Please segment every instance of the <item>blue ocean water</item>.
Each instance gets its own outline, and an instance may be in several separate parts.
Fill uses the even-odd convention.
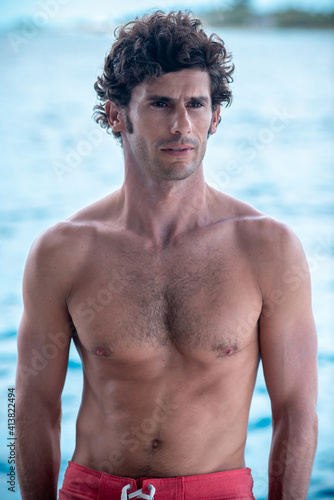
[[[334,497],[334,360],[333,319],[334,279],[333,267],[334,95],[333,80],[334,74],[333,33],[322,31],[260,31],[227,29],[221,33],[234,57],[236,68],[233,106],[224,112],[219,132],[210,139],[205,165],[206,177],[209,184],[243,200],[290,225],[299,235],[307,254],[312,276],[314,310],[319,338],[319,442],[308,499],[329,499]],[[43,229],[64,218],[120,186],[123,177],[121,149],[90,119],[95,99],[93,85],[112,39],[100,34],[53,35],[39,32],[15,49],[6,35],[0,38],[2,74],[0,89],[2,119],[0,124],[1,150],[1,187],[0,232],[1,243],[0,322],[0,495],[3,500],[21,498],[18,492],[8,492],[7,389],[15,383],[16,333],[22,310],[21,283],[24,264],[32,241]],[[247,465],[253,469],[256,497],[260,500],[267,498],[267,465],[271,433],[270,403],[260,369],[251,410],[247,448]],[[61,478],[74,448],[75,420],[79,405],[82,384],[81,365],[76,352],[72,350],[63,398],[62,453]]]

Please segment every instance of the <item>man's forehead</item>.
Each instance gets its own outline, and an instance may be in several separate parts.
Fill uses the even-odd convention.
[[[132,97],[137,97],[146,99],[155,96],[178,97],[180,93],[186,98],[205,96],[211,96],[211,91],[210,78],[207,71],[199,69],[186,69],[178,71],[166,73],[158,77],[151,77],[147,78],[133,89],[132,93]]]

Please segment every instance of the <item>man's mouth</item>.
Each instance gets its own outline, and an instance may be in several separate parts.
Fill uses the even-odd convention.
[[[174,147],[162,148],[162,151],[170,155],[177,157],[184,157],[188,155],[192,152],[194,148],[189,146],[185,146],[183,147]]]

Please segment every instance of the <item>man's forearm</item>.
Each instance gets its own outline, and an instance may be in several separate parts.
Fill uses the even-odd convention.
[[[28,414],[24,417],[19,411],[16,426],[16,449],[17,471],[21,495],[22,500],[57,500],[57,487],[60,463],[60,426],[51,419],[49,414],[42,411],[38,414],[34,413],[35,418]]]
[[[298,418],[290,416],[277,420],[273,419],[273,437],[269,463],[269,493],[268,500],[306,500],[316,447],[317,437],[317,419],[316,415]]]

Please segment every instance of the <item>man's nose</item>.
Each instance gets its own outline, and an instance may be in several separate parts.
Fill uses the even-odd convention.
[[[174,113],[172,118],[171,133],[174,134],[178,134],[185,135],[190,133],[192,129],[190,118],[188,112],[186,108],[182,108],[174,111],[176,112]]]

